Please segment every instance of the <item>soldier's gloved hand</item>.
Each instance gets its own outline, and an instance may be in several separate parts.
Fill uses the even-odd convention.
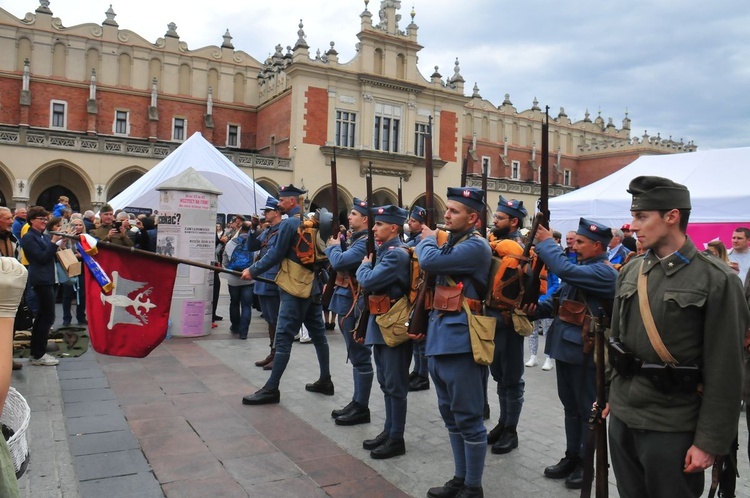
[[[20,301],[26,286],[27,278],[27,270],[17,259],[9,257],[0,257],[0,318],[15,318]]]

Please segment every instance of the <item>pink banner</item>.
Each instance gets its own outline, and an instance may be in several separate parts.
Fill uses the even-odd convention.
[[[746,227],[750,228],[750,222],[733,222],[731,223],[689,223],[687,232],[699,250],[704,250],[707,243],[713,240],[718,239],[722,241],[728,250],[732,248],[731,237],[736,228],[741,227]]]

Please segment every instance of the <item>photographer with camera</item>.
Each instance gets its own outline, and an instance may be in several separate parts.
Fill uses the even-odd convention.
[[[97,239],[117,245],[128,247],[132,247],[134,244],[128,234],[128,230],[129,226],[125,222],[121,221],[114,222],[114,210],[108,203],[101,207],[99,216],[101,221],[101,226],[91,231],[90,234]]]

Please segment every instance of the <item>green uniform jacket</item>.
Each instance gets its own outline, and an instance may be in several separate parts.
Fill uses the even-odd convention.
[[[109,232],[115,225],[101,225],[100,228],[95,229],[89,232],[90,235],[100,240],[112,243],[113,245],[117,245],[131,247],[133,246],[133,243],[127,235],[127,234],[124,235],[119,233],[110,239]]]
[[[642,260],[648,277],[649,300],[656,327],[667,349],[679,364],[701,366],[703,377],[703,393],[665,395],[655,388],[647,378],[637,375],[629,379],[621,377],[613,371],[609,400],[611,412],[631,429],[670,432],[695,432],[693,444],[706,452],[717,455],[726,454],[737,431],[742,383],[742,340],[750,319],[740,280],[729,267],[717,258],[709,257],[699,252],[689,238],[679,251],[662,260],[649,250],[645,256],[636,258],[622,269],[618,281],[612,321],[612,336],[617,337],[640,359],[650,363],[663,364],[651,345],[641,317],[637,289],[637,279]]]

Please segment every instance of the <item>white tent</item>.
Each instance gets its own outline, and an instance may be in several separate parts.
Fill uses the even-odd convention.
[[[197,132],[124,191],[108,202],[115,209],[131,207],[158,209],[159,203],[159,193],[154,188],[190,167],[197,171],[222,192],[218,199],[218,212],[226,214],[255,214],[261,211],[270,194],[251,179]]]
[[[720,235],[725,244],[729,242],[724,235],[726,227],[719,231],[716,227],[723,225],[740,226],[750,226],[750,147],[744,148],[724,149],[667,155],[643,156],[620,170],[592,184],[560,197],[551,198],[549,202],[551,226],[563,233],[577,228],[580,217],[590,218],[612,227],[618,228],[632,220],[630,213],[631,196],[626,191],[631,180],[642,175],[663,176],[686,186],[690,189],[692,209],[690,217],[690,227],[705,225],[712,226],[713,239]]]

